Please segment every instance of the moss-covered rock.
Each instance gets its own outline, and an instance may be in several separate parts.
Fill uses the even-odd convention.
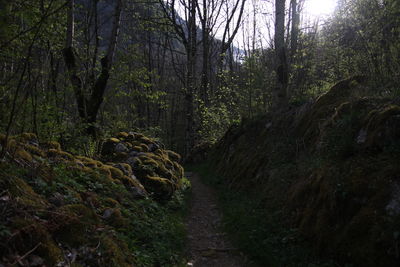
[[[104,141],[101,158],[92,158],[73,154],[63,151],[59,143],[52,141],[40,142],[34,134],[24,134],[8,137],[5,161],[0,162],[2,173],[0,177],[0,207],[4,216],[0,216],[0,238],[6,242],[0,248],[0,260],[7,266],[15,263],[15,255],[23,255],[31,250],[32,255],[20,263],[29,266],[33,260],[47,266],[63,265],[74,260],[73,266],[144,266],[148,264],[155,266],[161,262],[175,264],[174,249],[169,252],[162,249],[172,245],[167,243],[160,246],[159,241],[150,235],[162,236],[170,235],[166,239],[176,238],[167,231],[173,231],[167,223],[159,220],[168,209],[157,205],[156,200],[169,201],[180,186],[179,180],[183,178],[183,173],[177,172],[179,164],[168,159],[165,152],[161,152],[159,156],[150,151],[160,147],[154,140],[137,133],[128,133],[122,132],[115,135],[119,138],[110,138]],[[138,250],[143,257],[133,257]],[[0,134],[0,139],[5,140],[5,136]]]
[[[164,199],[162,200],[168,199],[172,196],[175,189],[175,187],[173,183],[169,180],[168,179],[155,176],[147,176],[143,179],[142,177],[140,180],[141,182],[148,191],[154,194],[154,196],[158,199]]]
[[[74,161],[74,157],[69,153],[64,151],[62,151],[55,149],[49,149],[47,152],[47,156],[51,158],[59,159],[63,159],[69,161]]]
[[[45,141],[47,142],[43,142],[39,145],[43,148],[46,149],[50,149],[61,150],[61,144],[56,141]]]

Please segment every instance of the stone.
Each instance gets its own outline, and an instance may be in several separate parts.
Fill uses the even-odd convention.
[[[158,145],[154,143],[149,145],[148,144],[149,152],[153,152],[160,148],[159,145]]]
[[[115,147],[115,149],[114,147],[115,152],[120,153],[129,151],[128,150],[128,148],[122,143],[118,143]]]

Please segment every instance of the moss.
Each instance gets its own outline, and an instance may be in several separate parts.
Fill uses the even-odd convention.
[[[80,160],[85,163],[86,162],[90,162],[94,160],[92,159],[84,156],[78,155],[77,154],[76,159]]]
[[[131,178],[132,177],[126,176],[124,174],[124,176],[120,178],[120,180],[124,185],[128,187],[128,188],[133,187],[137,188],[144,192],[146,191],[142,184],[136,180]]]
[[[163,151],[165,150],[160,149],[156,149],[158,150],[154,151],[154,154],[161,157],[168,157],[168,154]]]
[[[42,223],[29,218],[16,217],[12,219],[12,223],[14,228],[18,230],[16,232],[16,236],[14,240],[20,240],[21,244],[17,244],[19,248],[24,248],[25,251],[21,251],[23,254],[37,245],[37,248],[34,253],[39,256],[45,259],[46,263],[52,266],[54,266],[58,263],[63,260],[63,255],[61,249],[57,246],[49,232]]]
[[[13,152],[15,151],[18,146],[18,142],[13,138],[11,137],[8,141],[7,147],[8,151]]]
[[[24,147],[27,151],[35,155],[42,157],[42,158],[45,157],[46,154],[38,147],[34,146],[35,145],[26,144]]]
[[[150,144],[155,142],[151,139],[147,137],[143,136],[141,137],[137,140],[143,144],[149,145]]]
[[[103,164],[103,163],[97,160],[92,159],[87,157],[81,156],[76,156],[75,158],[81,161],[86,166],[92,168],[98,168],[102,166]]]
[[[104,165],[98,168],[98,169],[101,174],[105,175],[108,179],[112,180],[113,178],[112,179],[112,174],[110,168],[112,166],[106,165]]]
[[[116,144],[121,142],[120,139],[116,138],[109,138],[109,140],[108,138],[106,142],[115,143]]]
[[[175,170],[176,168],[179,179],[183,178],[184,176],[184,168],[180,165],[178,163],[174,162],[174,165],[173,163]]]
[[[400,107],[396,105],[390,105],[385,107],[381,110],[374,110],[370,112],[367,116],[365,120],[366,124],[365,130],[367,135],[366,137],[365,144],[368,147],[380,147],[391,140],[397,139],[396,129],[390,131],[391,126],[385,123],[392,117],[394,117],[400,114]]]
[[[173,151],[169,150],[166,150],[166,154],[167,153],[169,158],[173,161],[180,162],[181,158],[181,156],[177,153]]]
[[[103,200],[105,206],[108,206],[112,208],[118,207],[121,204],[116,200],[112,198],[108,197]]]
[[[143,152],[143,151],[141,146],[136,146],[138,145],[134,146],[133,145],[132,150],[139,152]]]
[[[61,147],[60,143],[59,143],[56,141],[49,141],[41,143],[41,146],[46,149],[53,149],[61,151]]]
[[[163,157],[153,153],[146,153],[146,156],[150,158],[155,160],[156,161],[164,163],[165,162],[165,158],[163,158]]]
[[[156,198],[161,199],[169,199],[172,195],[175,189],[173,184],[167,179],[155,176],[146,176],[145,178],[141,180],[141,181],[144,186],[146,190],[154,194]]]
[[[112,166],[108,166],[108,168],[110,171],[112,178],[119,180],[121,180],[124,175],[124,173],[119,169]]]
[[[125,163],[120,163],[120,164],[125,171],[126,171],[126,175],[130,176],[131,174],[132,176],[132,168],[129,164]]]
[[[8,190],[11,196],[20,204],[24,206],[32,207],[37,208],[44,208],[48,205],[47,201],[35,192],[31,186],[26,183],[23,179],[16,177],[6,177],[2,177],[3,181],[0,181]]]
[[[28,152],[22,148],[17,148],[17,149],[14,154],[14,157],[18,158],[30,163],[31,162],[33,161],[32,155]]]
[[[68,152],[56,150],[57,149],[49,149],[46,156],[54,158],[59,158],[64,159],[68,161],[74,161],[74,157],[70,154]]]
[[[107,222],[109,224],[117,228],[124,228],[128,227],[129,223],[129,221],[125,218],[123,217],[119,208],[105,208],[103,212],[108,212],[112,214],[108,215],[105,219]]]
[[[55,235],[57,239],[70,245],[78,245],[82,244],[87,243],[90,237],[90,233],[93,229],[99,222],[99,219],[97,215],[93,210],[82,204],[72,204],[63,206],[57,210],[58,216],[53,217],[53,223],[58,225]]]
[[[149,147],[145,144],[141,144],[140,147],[141,147],[141,151],[144,152],[149,152]]]
[[[130,132],[126,138],[126,140],[131,141],[135,140],[136,136],[135,138],[135,134]]]
[[[145,137],[143,134],[139,133],[135,133],[135,135],[136,139],[140,140],[141,138]]]
[[[129,137],[129,134],[126,132],[120,132],[116,134],[116,137],[120,139],[125,139]]]
[[[104,255],[103,259],[105,260],[104,264],[102,264],[103,266],[118,267],[128,267],[132,266],[133,259],[129,256],[124,255],[128,250],[128,249],[125,244],[117,243],[117,241],[108,236],[103,236],[100,241],[100,249]]]
[[[135,140],[130,142],[132,145],[133,146],[140,146],[142,143],[139,141]]]
[[[36,134],[32,133],[23,133],[18,136],[18,137],[21,141],[25,142],[30,141],[37,141],[38,139]]]
[[[129,142],[125,142],[124,144],[128,149],[128,150],[132,149],[133,145]]]
[[[93,160],[89,162],[85,162],[84,165],[87,167],[94,169],[99,168],[103,166],[103,164],[97,161]]]
[[[159,163],[155,160],[146,156],[145,156],[141,157],[141,158],[144,165],[149,165],[155,168],[158,168],[159,167]]]

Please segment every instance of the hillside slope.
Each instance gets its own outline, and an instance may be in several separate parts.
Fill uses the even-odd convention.
[[[357,266],[397,266],[400,259],[400,169],[399,161],[400,153],[400,100],[364,98],[358,97],[364,89],[356,78],[340,82],[315,101],[281,114],[269,114],[253,121],[246,121],[239,125],[231,127],[214,151],[213,163],[223,180],[224,185],[232,190],[248,196],[259,194],[263,195],[261,204],[267,215],[274,216],[278,214],[281,223],[296,231],[313,245],[316,254],[335,259],[343,263],[351,263]],[[254,207],[248,207],[249,213]]]

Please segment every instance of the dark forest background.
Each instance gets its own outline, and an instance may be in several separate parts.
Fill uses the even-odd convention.
[[[187,154],[193,147],[218,140],[229,126],[246,118],[253,118],[274,108],[274,97],[281,58],[276,53],[277,40],[261,49],[250,45],[241,48],[235,47],[233,41],[242,26],[245,0],[186,1],[184,6],[174,1],[132,0],[121,1],[95,0],[22,0],[10,1],[0,0],[0,132],[11,134],[34,132],[42,139],[56,139],[71,152],[94,153],[97,138],[122,130],[132,129],[156,136],[172,149]],[[356,75],[363,75],[368,80],[367,95],[399,97],[398,83],[400,72],[400,2],[395,0],[340,0],[334,14],[323,22],[305,23],[302,18],[304,0],[291,0],[285,7],[283,44],[285,73],[284,86],[287,92],[285,108],[300,105],[324,92],[335,82]],[[278,15],[276,8],[270,19]]]

